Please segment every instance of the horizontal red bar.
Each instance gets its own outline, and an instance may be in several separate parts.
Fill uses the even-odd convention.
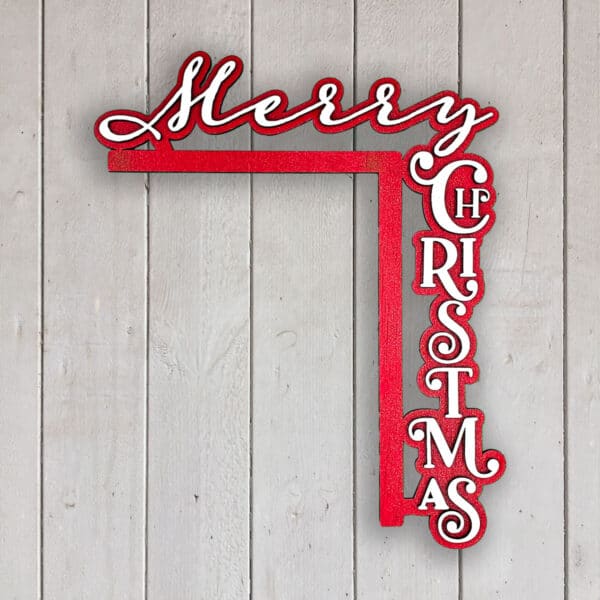
[[[108,156],[108,170],[115,172],[192,172],[267,173],[379,173],[396,169],[399,174],[402,170],[402,160],[399,152],[357,151],[214,151],[180,150],[161,151],[152,150],[127,150],[123,151],[109,151]]]

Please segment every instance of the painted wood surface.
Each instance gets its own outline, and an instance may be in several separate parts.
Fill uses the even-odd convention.
[[[257,175],[253,177],[253,455],[252,558],[253,598],[300,600],[304,598],[353,597],[353,463],[352,230],[352,179],[347,175]],[[306,76],[313,82],[334,72],[348,88],[352,89],[353,53],[346,41],[353,36],[353,5],[347,0],[332,6],[316,0],[301,3],[258,0],[254,4],[253,35],[253,88],[256,93],[272,88],[285,89],[294,104],[307,98]],[[272,138],[253,137],[255,149],[352,149],[352,133],[324,136],[307,127]]]
[[[106,153],[93,142],[93,121],[108,103],[144,108],[144,60],[145,28],[142,2],[100,4],[86,0],[68,6],[57,0],[44,3],[43,158],[44,171],[43,272],[43,509],[42,522],[43,598],[70,599],[107,598],[143,598],[144,569],[144,500],[146,319],[145,312],[145,200],[144,175],[111,177],[105,170]]]
[[[501,118],[494,128],[474,140],[473,151],[493,158],[497,195],[495,224],[482,247],[482,263],[486,284],[486,296],[471,320],[479,339],[477,358],[482,376],[468,398],[485,411],[484,445],[502,448],[509,466],[504,477],[481,496],[489,515],[488,532],[475,551],[464,550],[462,582],[464,600],[487,598],[538,598],[555,599],[563,597],[563,276],[563,165],[562,142],[563,106],[562,4],[556,1],[494,3],[488,0],[463,2],[462,93],[499,107]],[[538,56],[543,56],[543,65],[538,66]]]
[[[2,84],[0,96],[0,124],[2,135],[0,150],[1,189],[0,197],[0,386],[0,590],[5,598],[36,598],[40,563],[39,525],[40,515],[40,442],[41,430],[40,407],[40,333],[41,301],[40,297],[41,219],[40,117],[41,113],[40,83],[41,31],[37,3],[29,2],[22,5],[7,3],[0,4],[0,69]],[[30,33],[25,40],[21,37],[26,29]]]
[[[250,286],[249,265],[250,223],[250,184],[249,175],[181,174],[152,174],[149,181],[149,267],[148,478],[148,545],[147,598],[247,598],[250,584],[249,527]],[[248,61],[250,54],[249,10],[246,3],[218,4],[210,11],[197,11],[197,1],[177,0],[168,4],[151,1],[149,16],[149,96],[152,107],[159,103],[173,84],[180,63],[202,43],[215,61],[232,52]],[[250,133],[241,129],[233,135],[208,138],[193,134],[185,143],[187,147],[249,149]],[[230,100],[243,101],[251,90],[247,77]]]
[[[378,521],[379,467],[377,336],[378,317],[377,222],[377,183],[375,178],[362,175],[357,178],[356,192],[355,247],[356,449],[356,501],[357,509],[356,542],[357,599],[376,599],[457,597],[458,592],[458,557],[456,552],[442,548],[431,539],[426,520],[409,517],[401,528],[381,528]],[[356,27],[356,81],[358,98],[365,97],[372,82],[383,76],[396,77],[403,87],[402,104],[407,106],[442,89],[457,89],[458,67],[458,15],[455,2],[417,1],[404,3],[403,11],[397,11],[394,2],[371,2],[357,4]],[[406,411],[435,405],[420,393],[416,384],[416,375],[422,364],[418,340],[429,324],[429,302],[412,293],[416,254],[411,240],[414,232],[425,229],[421,197],[403,186],[403,402]],[[356,148],[406,151],[415,145],[428,142],[432,134],[429,127],[422,126],[396,135],[379,135],[364,127],[356,132]],[[413,495],[418,479],[408,468],[405,495]],[[414,52],[424,38],[428,40],[427,52]],[[405,452],[407,467],[415,460],[416,454]]]
[[[566,49],[566,131],[565,160],[566,169],[565,240],[566,330],[565,412],[567,429],[566,495],[567,501],[566,589],[571,598],[591,598],[600,596],[600,580],[598,569],[600,561],[600,537],[598,533],[600,510],[597,499],[600,491],[600,446],[598,433],[600,428],[600,321],[597,270],[600,263],[600,246],[598,242],[598,226],[600,219],[598,192],[600,181],[600,127],[598,79],[600,75],[598,40],[600,33],[600,6],[596,2],[574,3],[567,5],[565,29]]]
[[[24,599],[155,599],[446,598],[450,599],[593,598],[600,594],[598,395],[597,223],[598,135],[598,6],[596,2],[446,0],[390,2],[334,0],[299,3],[264,0],[198,3],[188,0],[112,3],[0,2],[2,38],[0,110],[4,141],[0,158],[0,354],[0,597]],[[475,141],[473,149],[490,159],[495,172],[497,222],[481,248],[487,295],[474,314],[481,379],[467,399],[485,410],[484,444],[506,453],[507,474],[481,496],[489,515],[488,532],[478,546],[457,554],[432,543],[424,520],[410,519],[403,528],[381,529],[377,520],[377,336],[376,184],[373,177],[341,175],[144,175],[106,173],[106,151],[93,140],[92,122],[104,110],[116,107],[146,108],[163,98],[183,57],[200,48],[216,59],[232,52],[244,58],[247,70],[228,103],[277,86],[302,101],[317,78],[333,74],[345,82],[347,98],[362,98],[371,81],[386,74],[399,78],[405,104],[447,87],[500,108],[501,121]],[[218,138],[195,135],[185,142],[189,147],[279,149],[405,149],[427,138],[426,127],[400,136],[378,136],[365,128],[335,136],[321,136],[308,127],[269,140],[244,130]],[[422,224],[418,196],[404,191],[404,389],[406,406],[427,405],[413,382],[420,362],[416,343],[427,320],[427,301],[410,293],[414,256],[409,235]]]

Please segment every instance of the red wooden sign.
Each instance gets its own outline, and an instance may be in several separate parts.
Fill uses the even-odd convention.
[[[94,130],[99,141],[111,149],[107,160],[110,171],[143,172],[318,173],[376,173],[379,178],[379,398],[380,420],[380,521],[383,526],[401,525],[406,515],[428,516],[431,533],[440,544],[452,548],[464,548],[477,542],[486,530],[486,514],[478,498],[484,485],[496,481],[505,470],[505,458],[495,450],[482,450],[483,412],[466,404],[466,386],[478,380],[478,367],[474,360],[476,341],[469,320],[485,289],[478,256],[483,237],[494,223],[492,169],[483,158],[465,152],[476,133],[496,122],[499,113],[492,107],[481,108],[473,99],[462,99],[450,91],[441,92],[407,108],[399,109],[400,85],[393,79],[380,79],[372,85],[367,99],[346,110],[342,107],[343,85],[332,77],[317,82],[308,101],[290,108],[285,92],[270,90],[227,111],[221,109],[228,89],[239,79],[243,66],[239,57],[228,56],[213,67],[207,54],[200,52],[191,55],[180,69],[177,84],[158,107],[148,115],[130,110],[114,110],[99,117]],[[337,151],[331,152],[309,151],[295,152],[174,150],[170,142],[186,137],[196,126],[208,134],[222,134],[246,124],[259,134],[276,135],[309,122],[322,133],[337,133],[367,122],[379,133],[396,133],[427,121],[436,133],[428,144],[414,148],[404,156],[397,152]],[[422,195],[428,229],[414,234],[417,266],[413,289],[415,293],[436,295],[430,308],[431,324],[421,338],[420,349],[424,363],[417,376],[420,391],[438,399],[438,408],[404,412],[402,400],[402,215],[401,190],[403,181]],[[418,449],[417,469],[421,478],[413,497],[404,497],[403,451],[405,443]],[[135,149],[149,142],[153,150]]]

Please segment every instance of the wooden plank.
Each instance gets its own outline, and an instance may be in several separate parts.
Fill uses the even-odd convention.
[[[456,553],[438,546],[432,539],[425,519],[408,518],[402,528],[381,528],[378,519],[378,490],[379,470],[377,335],[378,319],[377,296],[377,183],[371,178],[360,175],[357,179],[355,232],[356,324],[356,493],[357,515],[356,547],[357,597],[361,599],[432,598],[457,598],[458,570]],[[397,78],[402,87],[401,106],[407,106],[442,89],[456,89],[458,70],[458,11],[456,1],[414,0],[397,9],[393,3],[357,3],[356,58],[357,99],[365,98],[372,83],[379,77],[389,76]],[[429,324],[428,312],[430,299],[416,296],[411,289],[415,268],[415,253],[411,242],[414,232],[425,229],[421,197],[404,187],[403,194],[403,385],[405,410],[431,406],[431,399],[421,396],[416,385],[416,375],[423,362],[419,352],[419,339]],[[431,136],[430,128],[421,127],[400,134],[384,136],[364,128],[356,132],[356,148],[363,150],[386,149],[405,151],[415,145],[427,142]],[[407,495],[413,494],[417,479],[410,467],[415,458],[405,461]],[[427,51],[423,52],[423,40],[427,40]]]
[[[567,394],[565,400],[567,408],[568,471],[567,492],[568,504],[567,527],[568,540],[567,588],[570,599],[600,597],[600,579],[598,570],[600,552],[598,491],[600,487],[600,445],[597,440],[600,427],[599,377],[600,369],[600,315],[598,309],[598,288],[597,270],[600,263],[600,249],[597,238],[597,228],[600,221],[600,208],[598,197],[600,174],[598,170],[600,147],[599,88],[600,63],[597,50],[600,16],[598,3],[568,2],[566,14],[566,174],[566,283],[567,287],[566,326],[566,370]]]
[[[148,452],[148,598],[247,598],[249,590],[249,420],[250,285],[249,264],[250,224],[250,175],[180,174],[150,175],[149,423]],[[150,94],[152,107],[159,103],[176,80],[179,65],[192,51],[205,50],[215,62],[230,54],[237,54],[249,65],[250,20],[248,3],[240,0],[226,4],[214,1],[200,9],[194,0],[174,0],[168,4],[150,2]],[[249,149],[250,131],[244,128],[223,136],[204,136],[196,131],[180,146],[199,149]],[[249,74],[228,94],[227,104],[241,102],[250,96]]]
[[[103,111],[120,106],[144,109],[144,2],[106,4],[84,1],[67,6],[56,0],[45,1],[45,52],[44,153],[45,175],[44,267],[45,283],[44,308],[45,335],[44,384],[44,598],[143,598],[144,548],[145,278],[145,204],[143,175],[117,175],[106,172],[106,150],[93,139],[93,122]]]
[[[0,127],[3,133],[0,149],[0,178],[2,185],[0,200],[0,350],[0,411],[0,479],[2,486],[0,493],[0,587],[5,598],[38,598],[39,544],[39,454],[40,408],[39,377],[40,342],[39,330],[40,246],[40,51],[39,6],[37,2],[29,1],[20,3],[3,3],[0,9],[0,71],[2,75],[2,93],[0,97]]]
[[[347,175],[262,175],[253,177],[253,317],[253,549],[252,560],[253,594],[255,598],[344,598],[353,596],[352,351],[352,179]],[[351,103],[353,3],[346,0],[324,3],[313,0],[304,3],[257,0],[254,5],[253,85],[256,93],[275,88],[286,90],[292,104],[306,100],[317,79],[334,74],[346,84],[347,104]],[[335,136],[318,135],[309,124],[273,139],[255,137],[255,149],[352,149],[352,138],[349,132]]]
[[[482,265],[486,281],[486,296],[471,320],[479,341],[476,358],[481,368],[481,381],[467,398],[485,411],[484,447],[499,447],[506,454],[507,470],[503,478],[481,496],[489,517],[486,537],[473,549],[464,552],[463,600],[487,598],[563,598],[563,459],[562,350],[563,342],[562,193],[562,3],[558,1],[503,2],[472,0],[463,2],[463,93],[499,107],[500,122],[473,142],[472,149],[489,159],[495,172],[497,222],[482,247]]]

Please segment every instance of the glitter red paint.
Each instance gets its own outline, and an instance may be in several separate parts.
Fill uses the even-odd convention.
[[[222,107],[227,92],[242,74],[242,60],[231,55],[213,66],[207,54],[198,51],[183,63],[176,85],[159,106],[148,115],[130,110],[109,111],[96,120],[95,137],[109,149],[108,168],[116,172],[300,173],[371,173],[379,176],[379,388],[380,438],[380,523],[385,526],[401,526],[406,515],[427,516],[433,537],[442,545],[459,549],[475,544],[486,531],[486,514],[478,498],[484,485],[496,481],[505,471],[505,458],[495,450],[482,450],[483,412],[466,404],[466,386],[478,380],[478,367],[475,362],[476,338],[469,324],[473,309],[483,296],[484,284],[478,256],[483,238],[494,223],[492,169],[483,158],[465,152],[476,133],[494,124],[499,113],[447,90],[400,110],[400,85],[392,78],[376,80],[365,100],[348,109],[342,108],[343,85],[332,77],[317,82],[308,100],[290,109],[286,93],[272,89],[225,112]],[[275,135],[309,123],[322,133],[337,133],[367,122],[379,133],[398,133],[426,120],[436,133],[428,144],[411,149],[405,157],[397,152],[359,151],[224,151],[174,150],[171,142],[186,137],[196,127],[210,134],[223,134],[246,124],[262,135]],[[421,337],[420,348],[424,363],[417,377],[421,393],[439,400],[438,408],[404,412],[402,394],[402,210],[401,191],[403,182],[422,195],[424,213],[429,229],[414,234],[417,267],[413,287],[414,293],[436,295],[430,307],[431,325]],[[421,478],[413,496],[405,497],[403,454],[406,443],[418,449],[416,468]],[[135,149],[148,142],[154,147],[150,150]]]

